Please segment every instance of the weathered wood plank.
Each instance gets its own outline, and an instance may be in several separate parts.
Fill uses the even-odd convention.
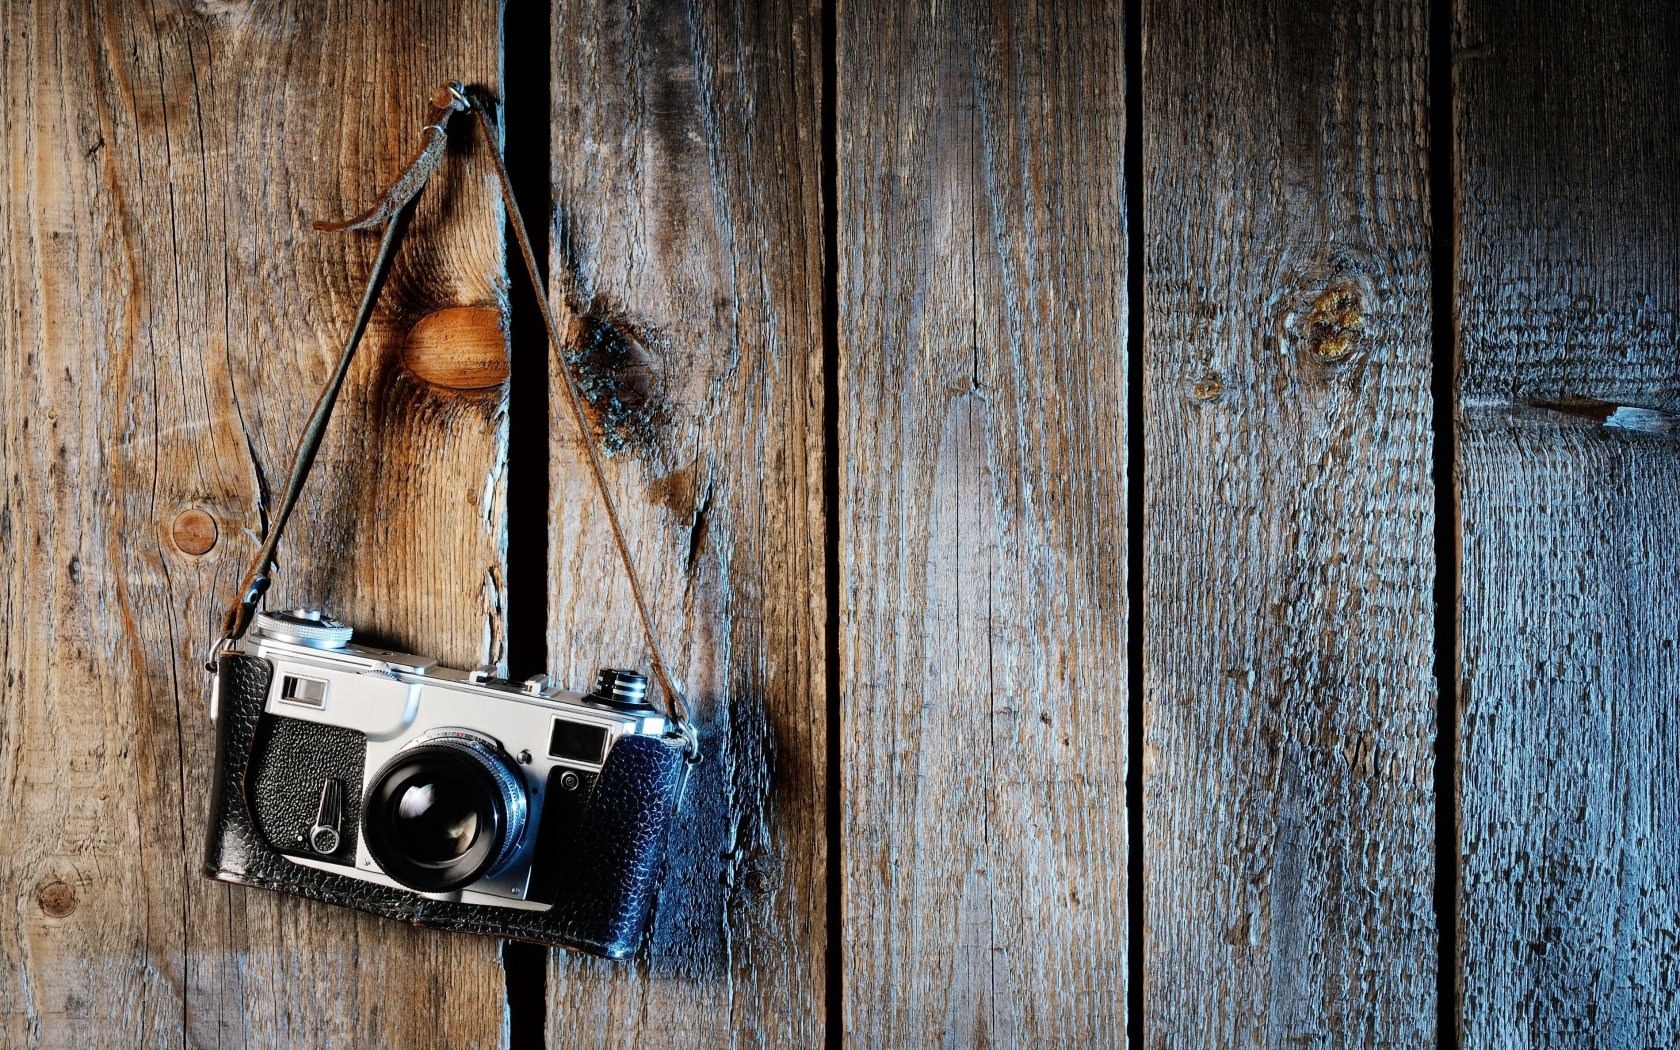
[[[668,657],[695,699],[708,757],[695,772],[649,949],[636,963],[607,963],[555,953],[549,973],[549,1039],[556,1046],[816,1046],[823,1038],[827,758],[823,587],[820,134],[820,26],[815,3],[622,4],[567,0],[554,7],[552,296],[571,320],[572,346],[585,387],[621,397],[623,409],[608,411],[608,448],[622,445],[611,468]],[[585,683],[601,664],[646,665],[643,641],[575,431],[555,389],[552,411],[550,668],[565,681]]]
[[[1145,2],[1146,412],[1146,778],[1146,1039],[1149,1046],[1422,1046],[1434,1041],[1436,956],[1432,902],[1433,561],[1430,412],[1430,271],[1426,165],[1426,7],[1418,0],[1181,4]]]
[[[1126,624],[1124,54],[1121,4],[1098,2],[1049,5],[840,4],[838,26],[841,622],[845,1032],[856,1046],[1111,1045],[1124,1039],[1126,973]]]
[[[441,936],[285,896],[206,883],[198,874],[212,751],[202,667],[221,604],[234,588],[263,523],[261,499],[281,484],[300,426],[341,342],[375,246],[368,238],[312,234],[307,220],[356,211],[412,150],[427,87],[451,74],[492,82],[498,70],[497,5],[467,2],[346,9],[340,5],[92,5],[57,2],[6,6],[0,17],[0,66],[27,88],[4,124],[5,192],[0,195],[0,343],[4,360],[3,605],[4,716],[0,721],[0,882],[9,893],[0,939],[0,1042],[7,1046],[190,1045],[496,1045],[502,1037],[502,980],[495,941]],[[467,395],[419,382],[400,364],[404,331],[430,309],[464,303],[500,308],[501,234],[482,168],[455,159],[422,210],[284,549],[275,601],[324,603],[380,636],[471,665],[498,639],[500,389]]]
[[[1635,0],[1605,8],[1464,0],[1457,7],[1455,62],[1459,211],[1461,606],[1461,1028],[1465,1047],[1654,1047],[1680,1044],[1680,898],[1673,881],[1680,850],[1680,653],[1680,580],[1672,566],[1680,545],[1680,357],[1679,109],[1680,13],[1672,4]],[[1535,402],[1594,400],[1601,415],[1618,405],[1655,411],[1617,414],[1612,427],[1531,407]]]

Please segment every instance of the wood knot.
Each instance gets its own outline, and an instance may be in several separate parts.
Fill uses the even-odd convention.
[[[39,887],[36,894],[36,899],[43,913],[50,917],[61,918],[68,916],[75,910],[78,902],[77,896],[72,886],[60,880],[54,880]]]
[[[1217,401],[1222,397],[1224,388],[1221,377],[1216,373],[1210,371],[1197,380],[1191,388],[1191,394],[1198,401],[1206,403]]]
[[[209,552],[219,540],[219,530],[214,519],[210,514],[199,508],[188,508],[177,514],[171,524],[170,533],[173,543],[180,552],[193,556],[200,556]]]
[[[436,310],[421,317],[409,330],[402,353],[403,366],[410,373],[430,386],[452,391],[471,393],[498,389],[507,381],[509,374],[508,349],[502,311],[490,306],[458,306]]]
[[[1279,261],[1280,286],[1274,299],[1276,352],[1293,360],[1304,390],[1326,391],[1332,383],[1355,382],[1380,333],[1381,305],[1390,293],[1391,285],[1372,252],[1354,245],[1307,247],[1307,256],[1297,259],[1291,249]]]
[[[1356,351],[1363,332],[1364,322],[1362,300],[1359,290],[1351,285],[1339,285],[1323,291],[1313,300],[1306,317],[1307,349],[1325,361],[1338,362],[1345,360]]]
[[[652,447],[657,427],[668,417],[656,367],[662,347],[658,332],[633,322],[622,313],[598,299],[573,319],[566,333],[565,361],[592,417],[602,452],[610,458],[628,449],[646,451]]]

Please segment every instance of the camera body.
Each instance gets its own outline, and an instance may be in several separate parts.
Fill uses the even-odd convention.
[[[645,702],[645,679],[633,672],[603,669],[592,694],[558,690],[541,677],[520,684],[441,666],[430,658],[354,644],[350,628],[312,611],[260,615],[246,650],[221,653],[211,702],[219,744],[205,872],[216,879],[283,890],[422,924],[536,941],[618,959],[638,948],[661,872],[667,826],[677,802],[686,764],[681,743],[667,738],[667,720]]]

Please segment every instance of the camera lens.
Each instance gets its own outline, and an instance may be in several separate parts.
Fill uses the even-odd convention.
[[[444,892],[466,886],[496,871],[513,856],[523,833],[527,806],[523,781],[494,746],[470,734],[436,734],[402,750],[381,769],[371,784],[364,809],[366,842],[370,853],[387,875],[420,892]]]
[[[393,823],[396,836],[405,843],[409,855],[415,860],[429,864],[453,863],[467,854],[480,836],[480,829],[494,826],[494,815],[487,803],[493,803],[493,797],[460,792],[457,786],[433,775],[411,779],[395,797]]]

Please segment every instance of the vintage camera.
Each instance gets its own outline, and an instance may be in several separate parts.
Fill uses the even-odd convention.
[[[354,644],[351,628],[314,610],[259,614],[245,649],[220,654],[211,705],[218,731],[217,778],[206,863],[207,875],[226,881],[265,886],[428,925],[538,941],[616,958],[639,947],[663,862],[664,842],[686,767],[680,743],[669,738],[667,720],[645,701],[646,679],[634,671],[603,669],[589,695],[555,689],[542,676],[520,683],[440,666],[426,657]]]

